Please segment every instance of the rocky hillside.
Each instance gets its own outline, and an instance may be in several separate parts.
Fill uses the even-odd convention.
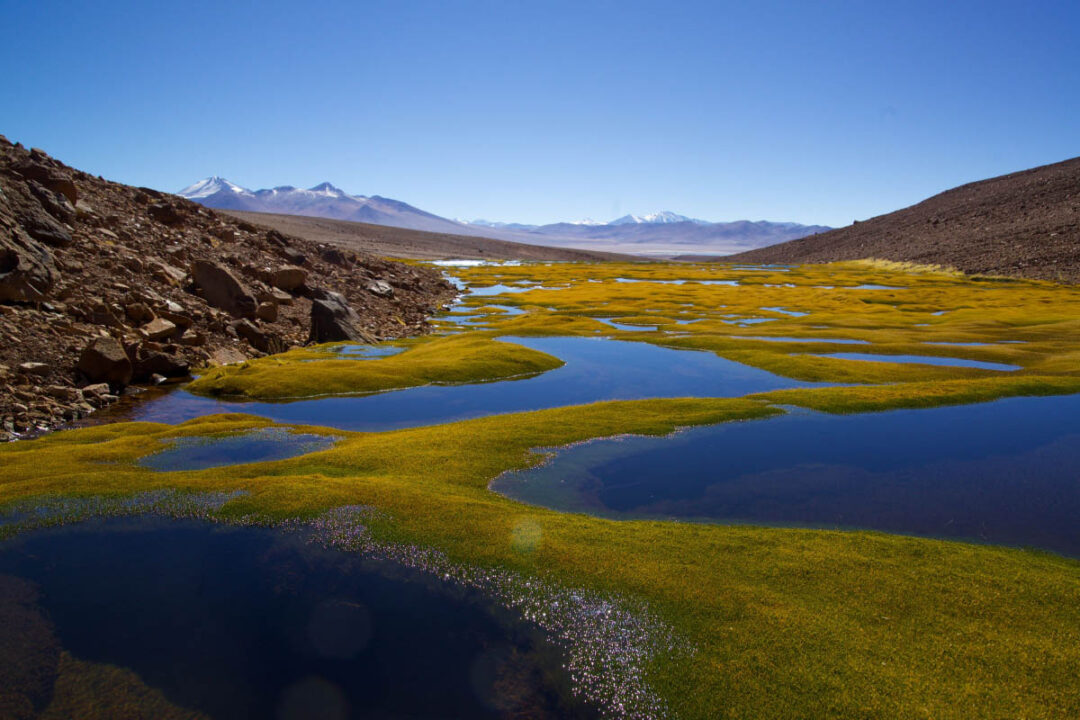
[[[72,421],[112,402],[132,384],[151,384],[187,375],[192,368],[240,361],[306,343],[345,340],[365,341],[423,333],[427,316],[453,297],[454,289],[433,270],[387,261],[263,229],[175,196],[110,182],[67,167],[39,150],[28,149],[0,138],[0,440]]]
[[[843,228],[797,240],[724,258],[728,260],[756,262],[823,262],[867,258],[875,258],[951,266],[971,274],[999,274],[1080,283],[1080,157],[1065,161],[965,185],[942,193],[913,206]]]

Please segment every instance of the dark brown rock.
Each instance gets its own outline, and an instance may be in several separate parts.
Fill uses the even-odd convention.
[[[304,269],[294,266],[284,266],[273,271],[270,277],[270,284],[277,288],[288,292],[292,292],[303,286],[307,280],[308,274]]]
[[[17,230],[6,236],[0,232],[0,301],[42,301],[59,279],[59,274],[51,253],[48,249],[19,230]]]
[[[177,325],[164,318],[159,317],[152,320],[140,328],[140,332],[149,340],[163,340],[173,335],[177,332]]]
[[[284,343],[278,337],[263,331],[248,319],[242,319],[232,324],[238,336],[248,341],[251,346],[262,352],[269,353],[281,352],[285,347]]]
[[[73,224],[77,218],[77,212],[74,206],[65,195],[50,189],[38,182],[30,181],[27,186],[31,193],[38,201],[44,210],[60,223]]]
[[[152,310],[144,303],[129,303],[125,308],[125,314],[131,321],[137,324],[141,324],[153,320],[155,316]]]
[[[99,337],[91,342],[83,351],[76,367],[91,383],[107,383],[113,388],[123,387],[131,381],[133,374],[133,366],[119,341],[111,337]]]
[[[51,368],[47,363],[37,362],[23,362],[18,367],[19,371],[25,374],[32,375],[43,376],[47,375],[51,372]]]
[[[272,302],[261,302],[258,307],[256,313],[257,318],[266,322],[276,322],[278,315],[278,307],[276,303]]]
[[[140,349],[133,370],[133,377],[140,380],[150,379],[154,375],[159,375],[166,378],[173,377],[183,377],[188,375],[190,370],[189,364],[181,358],[160,351]]]
[[[309,341],[316,343],[347,341],[372,343],[376,341],[374,337],[361,328],[361,319],[349,305],[344,297],[337,293],[323,291],[320,299],[315,299],[312,303]]]
[[[356,256],[352,253],[347,253],[339,248],[332,246],[325,246],[320,249],[319,255],[321,259],[326,262],[342,267],[351,267],[356,261]]]
[[[166,225],[179,225],[182,221],[183,217],[173,205],[167,202],[157,202],[151,204],[148,208],[148,212],[152,218]]]
[[[242,283],[227,269],[220,264],[199,260],[192,265],[191,274],[196,284],[202,291],[203,297],[209,303],[237,317],[253,317],[257,308],[256,300]]]
[[[380,280],[372,280],[367,283],[365,287],[370,292],[381,297],[393,297],[394,293],[393,287],[387,282]]]

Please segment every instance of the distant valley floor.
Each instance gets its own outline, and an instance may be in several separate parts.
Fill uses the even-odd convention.
[[[641,260],[626,254],[526,244],[479,237],[429,232],[323,218],[236,211],[218,211],[239,219],[312,241],[330,243],[353,250],[383,256],[427,260],[435,260],[456,258],[502,260],[585,261]]]

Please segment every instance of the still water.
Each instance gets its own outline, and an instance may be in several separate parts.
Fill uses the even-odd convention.
[[[13,600],[4,588],[35,585],[40,596],[32,611],[41,633],[9,633],[13,628],[0,627],[4,657],[13,663],[33,663],[61,648],[79,660],[127,668],[178,707],[218,718],[430,718],[592,717],[593,713],[571,698],[559,651],[535,630],[471,591],[450,587],[402,567],[320,547],[279,531],[145,517],[91,521],[78,525],[28,533],[0,544],[0,617]],[[21,673],[13,665],[4,677],[40,684],[48,662],[36,673]],[[83,701],[96,703],[108,689],[99,687]],[[16,694],[27,688],[5,687]]]
[[[797,410],[783,417],[697,428],[664,438],[637,437],[601,440],[561,450],[551,463],[528,471],[504,475],[492,484],[494,490],[528,503],[615,517],[661,517],[756,524],[868,529],[1040,548],[1080,557],[1080,395],[1060,397],[1006,399],[984,404],[851,415],[829,415]]]
[[[736,397],[751,393],[810,385],[719,357],[715,353],[665,348],[643,343],[611,340],[604,338],[560,337],[529,338],[509,337],[504,339],[556,356],[566,363],[563,367],[530,378],[489,383],[446,386],[426,386],[361,396],[313,399],[285,403],[233,402],[195,396],[180,390],[136,406],[131,419],[175,423],[213,413],[238,412],[254,414],[287,423],[310,424],[349,430],[373,431],[420,426],[502,413],[527,411],[608,400],[625,400],[658,397]]]
[[[247,432],[223,436],[180,438],[168,441],[160,451],[143,457],[138,464],[160,471],[178,471],[197,470],[245,463],[275,461],[327,449],[335,443],[336,437],[298,433],[293,433],[283,428],[265,428]]]

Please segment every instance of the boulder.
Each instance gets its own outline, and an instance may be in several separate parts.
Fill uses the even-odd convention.
[[[31,193],[39,202],[44,210],[61,223],[73,224],[77,218],[77,210],[65,195],[50,189],[36,181],[28,181],[27,186]]]
[[[320,257],[323,261],[342,267],[349,267],[355,263],[355,255],[351,253],[347,253],[339,248],[332,246],[322,246],[319,251]]]
[[[220,366],[242,363],[248,360],[246,356],[236,348],[226,347],[214,350],[210,355],[210,364]]]
[[[34,302],[43,300],[59,279],[59,273],[51,253],[47,248],[18,229],[14,229],[10,234],[0,233],[0,302]]]
[[[278,255],[291,264],[299,266],[307,263],[307,257],[303,252],[291,247],[287,247],[278,250]]]
[[[32,204],[28,202],[19,208],[18,221],[24,231],[34,239],[56,247],[67,247],[72,241],[72,235],[65,225],[47,212],[40,202]]]
[[[307,279],[307,271],[299,267],[293,266],[284,266],[273,271],[270,277],[270,284],[277,288],[288,292],[292,292],[303,286]]]
[[[242,319],[232,324],[238,336],[248,341],[251,346],[262,352],[269,353],[279,352],[284,349],[284,344],[279,337],[264,332],[248,319]]]
[[[153,341],[165,339],[171,336],[176,332],[177,328],[176,324],[162,317],[158,317],[143,325],[140,329],[141,333],[148,339]]]
[[[110,386],[106,383],[97,383],[84,386],[81,390],[84,397],[95,397],[99,398],[106,395],[110,394]]]
[[[184,360],[161,351],[141,349],[133,366],[133,377],[142,380],[150,379],[155,375],[166,377],[183,377],[189,374],[189,364]]]
[[[53,385],[45,388],[45,392],[53,398],[70,402],[83,402],[83,392],[77,388],[59,385]]]
[[[393,297],[394,293],[393,287],[388,283],[382,280],[373,280],[367,283],[366,288],[369,292],[381,297]]]
[[[157,258],[149,258],[149,265],[151,271],[156,278],[170,285],[179,286],[187,279],[187,273],[182,270]]]
[[[30,375],[45,376],[51,372],[51,368],[47,363],[37,362],[25,362],[18,365],[19,372]]]
[[[187,328],[191,327],[194,321],[191,317],[168,309],[163,309],[158,312],[159,317],[163,318],[171,322],[178,327],[183,328]],[[175,303],[169,302],[165,307],[180,307]]]
[[[257,318],[266,322],[276,322],[278,315],[278,307],[276,303],[272,302],[261,302],[256,311],[256,316]]]
[[[113,388],[126,386],[131,380],[133,373],[133,365],[119,342],[111,336],[95,338],[83,351],[76,367],[92,383],[107,383]]]
[[[78,194],[76,186],[71,178],[61,174],[53,173],[43,183],[45,187],[54,192],[63,195],[71,205],[73,210],[78,200]]]
[[[316,343],[347,341],[370,343],[376,342],[375,338],[361,328],[361,320],[342,295],[324,290],[312,303],[309,341]]]
[[[277,305],[284,305],[288,306],[293,304],[293,297],[287,293],[275,288],[268,291],[261,292],[257,294],[257,298],[260,303],[268,302]]]
[[[198,259],[192,266],[191,273],[195,283],[202,291],[203,296],[209,304],[226,311],[236,317],[253,317],[257,308],[256,300],[243,284],[227,269],[219,264]]]
[[[156,318],[153,312],[145,303],[139,302],[134,302],[125,306],[125,314],[133,323],[140,324],[148,322]]]
[[[202,333],[190,328],[185,330],[179,339],[179,343],[184,346],[195,347],[204,345],[206,342],[206,337]]]
[[[148,206],[148,212],[152,218],[163,224],[170,226],[180,224],[182,220],[182,216],[174,206],[166,202],[155,202]]]

